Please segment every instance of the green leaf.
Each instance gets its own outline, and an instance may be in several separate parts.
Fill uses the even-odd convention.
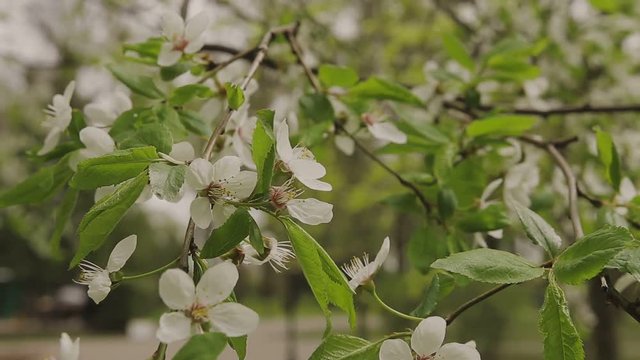
[[[407,88],[399,84],[376,77],[372,77],[360,83],[349,89],[348,94],[353,97],[369,99],[390,100],[409,104],[421,107],[424,106],[423,102]]]
[[[81,144],[79,133],[82,129],[86,127],[86,123],[84,115],[80,110],[74,109],[72,111],[72,119],[67,130],[71,138],[77,142]]]
[[[516,202],[515,201],[512,205],[529,239],[544,248],[551,257],[555,257],[562,245],[562,240],[551,226],[540,216],[533,211]]]
[[[178,113],[180,121],[186,129],[197,135],[205,137],[209,137],[211,130],[207,124],[203,121],[198,113],[192,111],[184,110],[179,110]]]
[[[359,78],[357,73],[353,69],[346,67],[329,64],[324,64],[319,67],[318,73],[318,77],[322,84],[326,87],[338,86],[339,87],[348,88],[356,84]]]
[[[223,225],[213,231],[211,235],[205,244],[201,252],[201,257],[206,258],[214,258],[220,256],[233,249],[249,235],[250,228],[253,221],[247,210],[243,208],[238,208]]]
[[[492,204],[483,209],[472,211],[461,216],[456,223],[456,226],[462,230],[468,232],[483,232],[501,229],[509,225],[509,220],[503,204]]]
[[[554,271],[558,280],[565,283],[573,284],[577,284],[594,277],[617,255],[623,250],[637,242],[627,228],[608,225],[585,236],[577,241],[560,254],[553,266]]]
[[[181,191],[184,181],[187,167],[184,165],[171,165],[164,163],[154,163],[149,166],[149,182],[151,189],[155,195],[162,199],[172,202],[178,202],[181,198]]]
[[[328,305],[332,303],[341,309],[348,313],[350,325],[355,327],[355,311],[353,299],[353,294],[344,276],[330,256],[326,252],[316,241],[316,240],[297,224],[288,218],[280,219],[286,228],[297,258],[299,263],[312,291],[330,326],[330,318],[331,312]]]
[[[227,337],[220,333],[205,333],[192,336],[189,340],[176,354],[173,358],[173,360],[216,360],[226,347],[227,343]]]
[[[257,113],[259,119],[256,124],[256,127],[253,133],[252,148],[252,157],[254,161],[258,175],[258,180],[255,191],[259,194],[267,192],[271,184],[274,169],[275,159],[275,141],[272,132],[274,113],[272,110],[262,110]]]
[[[262,234],[260,229],[258,225],[251,216],[251,223],[249,231],[249,240],[253,248],[257,251],[259,255],[264,255],[264,242]]]
[[[178,113],[173,106],[171,106],[168,104],[162,104],[154,107],[153,109],[159,123],[163,125],[170,131],[173,142],[172,143],[181,141],[185,139],[189,135],[188,131],[181,121]]]
[[[124,84],[135,93],[151,99],[160,99],[164,98],[164,94],[161,90],[157,88],[153,81],[153,79],[147,76],[129,74],[124,70],[119,67],[113,65],[109,65],[108,68],[116,78]]]
[[[169,102],[174,105],[181,106],[189,102],[195,98],[208,98],[214,95],[213,91],[207,86],[200,84],[189,84],[177,88],[172,91],[169,97]]]
[[[42,202],[52,197],[60,188],[64,184],[70,179],[73,173],[68,164],[68,160],[69,156],[67,155],[54,165],[47,167],[40,168],[37,172],[25,180],[19,183],[14,187],[0,193],[0,208],[16,205],[38,203]]]
[[[615,12],[619,11],[622,7],[623,3],[621,0],[589,0],[589,3],[594,7],[601,11],[608,13]]]
[[[151,58],[156,59],[161,49],[164,39],[160,37],[150,38],[144,42],[131,44],[124,44],[123,49],[125,52],[132,51],[136,53],[142,57],[147,57]]]
[[[309,360],[378,360],[378,354],[381,343],[380,341],[372,343],[364,339],[348,335],[338,334],[333,334],[324,339],[320,345],[312,354]]]
[[[237,85],[229,82],[225,84],[226,94],[228,102],[228,106],[233,110],[238,110],[242,105],[245,101],[245,97],[243,89]]]
[[[454,60],[467,69],[472,72],[475,70],[475,63],[468,52],[465,48],[463,43],[453,34],[448,33],[444,34],[442,39],[444,48],[448,55]]]
[[[228,342],[231,347],[233,348],[236,353],[238,357],[238,360],[244,360],[246,357],[247,340],[247,336],[243,336],[237,337],[232,337],[228,338]]]
[[[466,135],[470,137],[476,137],[489,135],[504,136],[517,136],[532,128],[537,122],[537,118],[533,116],[509,114],[499,114],[471,122],[466,129]]]
[[[96,203],[84,216],[78,228],[79,244],[75,255],[70,264],[70,268],[75,267],[85,256],[101,247],[108,236],[114,229],[129,208],[137,199],[148,182],[148,176],[145,170],[137,176],[124,182],[117,187],[114,192],[106,196]]]
[[[171,152],[173,141],[173,137],[171,132],[168,127],[159,123],[151,123],[140,126],[134,133],[120,142],[119,146],[124,149],[139,147],[149,146],[149,145],[154,147],[160,152],[167,154]]]
[[[450,218],[454,214],[457,207],[457,199],[454,192],[449,187],[444,187],[439,190],[437,200],[438,212],[441,219],[446,220]]]
[[[549,283],[545,295],[544,303],[540,313],[539,328],[544,338],[544,360],[581,360],[585,358],[582,341],[571,319],[568,306],[563,291],[558,285],[552,273],[549,273]]]
[[[159,157],[154,147],[149,146],[116,151],[110,154],[85,160],[79,163],[76,174],[71,178],[70,186],[81,190],[94,189],[103,186],[121,183],[123,181],[136,176],[146,169],[152,161],[159,158]]]
[[[160,72],[160,76],[163,81],[170,81],[185,73],[191,69],[190,65],[185,62],[180,62],[168,67],[161,67]]]
[[[619,189],[621,180],[621,172],[619,156],[611,135],[605,132],[596,129],[596,136],[598,152],[599,157],[606,170],[606,178],[616,191]]]
[[[640,247],[635,247],[622,250],[617,256],[610,261],[607,267],[611,268],[615,268],[627,273],[633,276],[636,280],[636,281],[640,282]]]
[[[425,288],[421,301],[417,307],[411,313],[411,315],[424,318],[431,314],[435,309],[439,301],[451,292],[455,286],[455,281],[453,277],[444,273],[435,274],[429,286]]]
[[[408,248],[408,255],[411,265],[420,271],[424,273],[428,272],[432,263],[438,259],[449,255],[447,244],[446,236],[441,227],[433,225],[427,225],[414,232],[409,241]]]
[[[454,254],[444,259],[440,259],[434,262],[431,266],[432,268],[439,269],[462,275],[477,281],[498,284],[504,284],[519,283],[538,278],[544,275],[545,270],[531,263],[525,259],[517,255],[507,252],[498,250],[481,248]]]
[[[313,94],[308,94],[300,97],[299,102],[300,109],[305,117],[317,122],[322,122],[333,121],[335,118],[334,110],[332,104],[324,94],[315,93]]]
[[[76,206],[78,195],[78,191],[74,189],[68,189],[65,193],[63,198],[55,213],[55,225],[49,240],[50,247],[52,252],[56,257],[60,255],[60,245],[63,233],[68,222]]]

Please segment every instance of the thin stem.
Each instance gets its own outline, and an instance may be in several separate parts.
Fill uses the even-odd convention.
[[[212,69],[206,72],[203,76],[198,82],[200,84],[204,82],[208,79],[216,74],[221,70],[238,60],[246,58],[250,54],[252,54],[259,50],[257,48],[252,48],[241,51],[234,55],[230,58],[218,64]]]
[[[292,31],[300,25],[296,24],[273,28],[264,35],[260,43],[257,47],[258,51],[252,62],[249,70],[240,86],[243,91],[245,91],[249,83],[256,73],[261,64],[265,59],[269,46],[276,35]],[[208,141],[202,154],[203,159],[210,160],[216,141],[223,132],[235,110],[228,106],[224,115],[215,128]],[[191,250],[195,227],[194,221],[190,218],[184,237],[180,261],[180,267],[184,269],[188,269],[188,257]]]
[[[378,303],[380,305],[387,311],[401,318],[414,321],[421,321],[424,319],[423,318],[411,316],[412,315],[405,314],[397,310],[396,310],[385,303],[378,295],[374,287],[373,289],[370,289],[370,292],[373,297]]]
[[[502,291],[514,284],[503,284],[492,289],[470,300],[462,305],[449,315],[445,319],[448,326],[459,316],[465,311],[488,298]]]
[[[553,109],[542,110],[522,108],[508,109],[501,109],[501,112],[514,114],[533,115],[544,117],[555,115],[582,114],[597,113],[613,113],[636,112],[640,112],[640,104],[617,105],[595,106],[587,104],[580,106],[573,106],[561,107]],[[494,106],[480,105],[475,109],[485,112],[490,112],[495,110],[499,107]],[[444,102],[444,106],[451,109],[462,111],[458,102],[449,102]]]
[[[169,263],[161,267],[145,273],[135,275],[127,276],[123,276],[122,279],[123,281],[139,279],[142,278],[156,274],[172,267],[181,259],[178,257]]]
[[[167,344],[165,343],[160,342],[156,350],[149,360],[165,360],[166,356]]]

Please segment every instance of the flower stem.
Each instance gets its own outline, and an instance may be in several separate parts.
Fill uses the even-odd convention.
[[[375,289],[376,288],[374,288],[370,290],[370,292],[373,297],[384,309],[393,314],[401,318],[414,321],[421,321],[424,319],[423,318],[411,316],[412,315],[405,314],[397,310],[396,310],[385,303],[378,295]]]
[[[122,281],[139,279],[142,278],[156,274],[174,266],[179,260],[181,258],[176,258],[169,263],[161,267],[148,272],[136,275],[126,276],[122,276]]]

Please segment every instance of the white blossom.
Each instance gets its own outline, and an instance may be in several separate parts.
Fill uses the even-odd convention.
[[[116,150],[115,142],[110,136],[108,132],[100,128],[94,127],[84,127],[79,133],[80,140],[85,146],[86,148],[75,151],[69,159],[69,165],[75,172],[77,169],[77,165],[84,160],[108,154]]]
[[[110,127],[121,114],[132,108],[132,103],[129,97],[124,93],[120,91],[117,91],[112,94],[102,96],[96,101],[94,101],[86,105],[83,110],[86,116],[88,126],[101,127]]]
[[[275,238],[263,236],[265,253],[262,257],[246,239],[240,246],[240,249],[244,256],[243,263],[251,265],[262,265],[266,263],[270,264],[274,271],[278,272],[288,269],[287,264],[291,259],[295,258],[295,254],[292,249],[292,244],[288,241],[277,241]]]
[[[370,113],[364,113],[361,118],[374,138],[381,140],[399,144],[403,144],[407,142],[407,135],[402,132],[391,122],[385,120],[380,117]]]
[[[76,338],[75,340],[71,340],[70,336],[66,333],[62,333],[60,339],[60,347],[59,358],[57,359],[54,357],[50,357],[46,360],[79,360],[79,353],[80,339]]]
[[[204,46],[203,33],[209,25],[209,18],[203,11],[187,21],[186,26],[183,19],[176,13],[171,12],[164,15],[162,21],[162,28],[163,34],[168,41],[162,45],[158,58],[158,65],[163,66],[170,66],[175,64],[179,61],[183,54],[192,54],[197,52]]]
[[[413,332],[411,338],[411,349],[405,341],[398,339],[390,339],[383,342],[380,349],[379,360],[414,360],[411,350],[418,356],[414,359],[427,360],[481,360],[479,352],[475,349],[475,342],[471,341],[465,344],[457,343],[448,343],[443,345],[447,325],[445,319],[435,316],[422,320]]]
[[[186,182],[200,194],[191,204],[190,209],[191,216],[196,225],[201,228],[208,228],[212,221],[215,228],[222,226],[235,210],[235,206],[226,203],[226,201],[240,201],[250,196],[257,182],[257,174],[252,171],[241,171],[241,160],[234,156],[224,156],[214,164],[204,159],[198,158],[192,161],[186,175]]]
[[[349,279],[349,285],[352,291],[355,291],[357,287],[367,284],[372,281],[375,274],[377,273],[388,256],[390,248],[390,240],[387,236],[383,241],[382,245],[373,262],[369,262],[369,255],[366,254],[361,258],[354,257],[349,263],[345,264],[342,268]]]
[[[165,344],[186,339],[195,334],[202,332],[201,324],[209,324],[212,331],[220,332],[230,337],[236,337],[245,335],[256,329],[259,319],[258,314],[245,306],[234,302],[224,302],[232,293],[239,276],[236,266],[229,262],[224,262],[210,268],[204,273],[196,286],[190,276],[182,270],[176,269],[171,269],[164,272],[159,281],[159,289],[160,297],[167,306],[174,311],[163,314],[160,319],[160,324],[156,337]]]
[[[45,111],[46,115],[47,115],[42,127],[48,128],[49,131],[44,141],[43,147],[38,151],[37,155],[43,155],[54,149],[58,144],[62,133],[66,130],[70,123],[72,118],[72,110],[70,103],[75,87],[75,82],[71,81],[65,89],[63,94],[57,94],[53,97],[52,102]]]
[[[289,127],[286,121],[282,121],[277,127],[276,132],[276,147],[277,153],[285,169],[293,174],[293,176],[306,186],[311,189],[322,191],[329,191],[332,189],[331,185],[318,179],[322,178],[326,173],[324,166],[317,162],[313,154],[309,149],[299,146],[292,148],[289,138]]]
[[[77,284],[88,285],[88,296],[97,304],[104,300],[111,290],[112,280],[111,282],[110,274],[120,271],[135,250],[137,243],[137,235],[130,235],[119,242],[114,248],[109,257],[107,265],[104,269],[97,265],[87,260],[83,260],[80,264],[81,273],[78,280],[74,280]]]
[[[292,187],[292,181],[288,180],[285,184],[278,186],[272,186],[269,190],[269,199],[271,204],[278,210],[287,210],[290,215],[304,223],[310,225],[317,225],[323,223],[329,223],[333,216],[333,205],[313,198],[300,199],[296,198],[302,194],[302,190],[296,189]]]
[[[191,161],[195,158],[195,151],[192,145],[188,141],[184,141],[173,144],[171,152],[168,155],[160,152],[159,155],[164,159],[174,164],[181,165]]]

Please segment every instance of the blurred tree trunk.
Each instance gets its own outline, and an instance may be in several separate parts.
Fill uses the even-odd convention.
[[[620,359],[618,349],[617,333],[615,325],[615,308],[610,306],[606,303],[604,294],[597,278],[589,283],[589,299],[590,305],[597,319],[597,323],[593,330],[587,348],[587,358],[597,360],[616,360]]]

